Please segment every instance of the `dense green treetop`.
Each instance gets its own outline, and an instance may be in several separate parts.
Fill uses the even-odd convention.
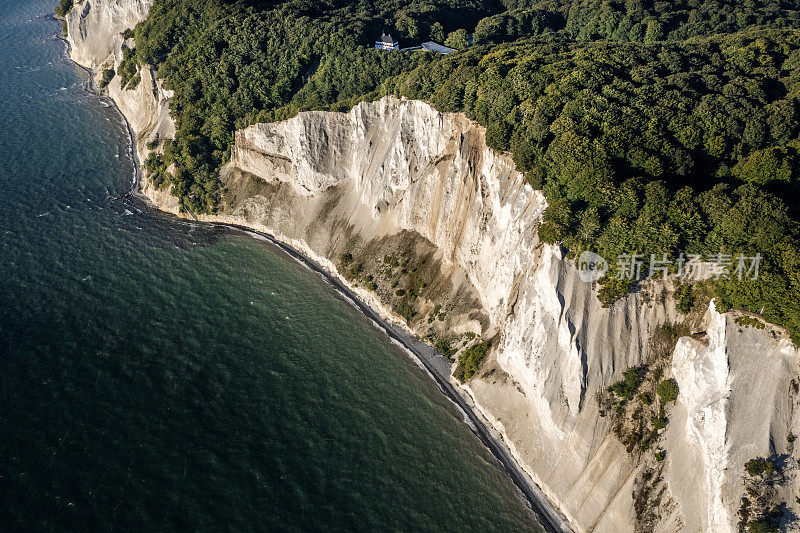
[[[507,11],[481,20],[476,29],[476,42],[494,42],[507,41],[548,31],[563,31],[565,37],[574,40],[607,40],[641,42],[653,42],[663,40],[683,40],[695,36],[736,32],[752,27],[797,28],[800,21],[797,2],[792,0],[679,0],[662,1],[642,0],[504,0]]]
[[[71,10],[73,6],[73,0],[60,0],[59,4],[56,6],[55,11],[56,15],[60,17],[65,17]]]

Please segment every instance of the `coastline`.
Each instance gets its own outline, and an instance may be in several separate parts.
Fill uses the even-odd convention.
[[[189,213],[185,217],[160,209],[142,191],[143,173],[136,148],[138,137],[114,98],[97,89],[94,83],[94,71],[72,60],[69,40],[59,32],[56,37],[66,44],[66,58],[87,74],[87,90],[114,108],[126,127],[134,175],[131,190],[115,200],[127,197],[135,198],[145,204],[146,208],[163,215],[171,215],[178,220],[190,220],[214,227],[223,228],[266,241],[280,249],[290,258],[301,264],[320,277],[348,303],[358,310],[394,343],[399,345],[415,363],[426,371],[442,394],[455,405],[465,418],[464,422],[493,456],[508,475],[540,524],[545,531],[557,533],[574,531],[569,522],[526,472],[500,434],[473,404],[472,398],[467,390],[457,388],[451,381],[450,364],[443,355],[427,344],[368,304],[335,272],[324,267],[319,260],[311,257],[293,245],[268,232],[229,222],[201,220]],[[52,15],[53,20],[62,21],[59,17]]]
[[[456,406],[466,418],[467,425],[476,436],[495,458],[520,492],[535,516],[545,531],[554,533],[571,532],[573,528],[519,464],[508,446],[480,412],[473,407],[465,394],[459,392],[450,380],[450,364],[442,354],[401,327],[385,318],[366,303],[335,275],[293,246],[268,233],[232,223],[198,221],[211,226],[233,229],[267,241],[281,250],[288,256],[322,278],[327,283],[348,303],[370,320],[375,328],[387,335],[389,339],[401,346],[412,359],[426,371],[442,394]]]
[[[90,68],[83,65],[73,60],[70,53],[71,49],[71,44],[65,35],[60,32],[54,36],[65,45],[65,59],[80,69],[87,75],[87,83],[86,90],[111,106],[119,116],[127,131],[129,142],[129,152],[132,160],[134,176],[132,182],[132,190],[124,196],[131,195],[141,196],[143,200],[147,198],[140,192],[139,187],[143,174],[142,167],[136,149],[136,141],[137,135],[133,130],[129,122],[114,99],[97,88],[94,82],[94,71]],[[51,19],[66,25],[66,20],[58,15],[50,14]],[[157,209],[155,205],[150,206]]]

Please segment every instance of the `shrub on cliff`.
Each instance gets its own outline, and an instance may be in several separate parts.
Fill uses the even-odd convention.
[[[443,339],[439,339],[435,344],[435,348],[441,353],[449,360],[451,360],[456,351],[449,342]]]
[[[463,382],[470,380],[479,369],[481,364],[487,355],[492,343],[488,341],[478,343],[462,351],[458,358],[458,365],[453,375],[460,381]]]
[[[149,155],[144,164],[149,179],[154,186],[160,189],[164,188],[169,182],[170,175],[167,171],[167,166],[164,160],[163,155],[153,151]]]
[[[125,89],[135,89],[138,83],[133,83],[139,74],[139,69],[138,58],[136,49],[124,47],[123,50],[123,59],[119,66],[119,73],[121,81],[121,87]]]
[[[610,387],[610,391],[622,399],[632,400],[641,383],[643,371],[640,367],[630,367],[623,374],[623,379]]]
[[[115,72],[113,68],[108,68],[103,71],[102,79],[100,80],[99,85],[100,89],[107,87],[114,77],[115,76]]]
[[[71,10],[73,6],[73,0],[60,0],[60,3],[56,6],[55,11],[56,15],[60,17],[65,17]]]
[[[606,276],[600,280],[600,286],[598,290],[598,299],[604,307],[608,307],[619,299],[628,295],[634,283],[630,280],[623,278],[610,276]]]
[[[662,403],[666,403],[674,401],[678,398],[679,391],[677,383],[672,379],[667,379],[660,382],[657,386],[656,391],[660,398]]]
[[[748,522],[747,527],[748,533],[779,533],[779,528],[778,524],[770,520],[766,519],[760,519]]]
[[[755,458],[745,462],[745,469],[748,474],[753,477],[758,476],[765,478],[771,477],[774,471],[774,463],[768,459]]]

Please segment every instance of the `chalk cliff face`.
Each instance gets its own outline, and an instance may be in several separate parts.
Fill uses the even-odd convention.
[[[764,330],[738,325],[730,314],[718,314],[712,303],[707,316],[707,334],[699,338],[685,337],[680,339],[675,349],[672,362],[673,373],[682,392],[665,437],[667,449],[681,450],[680,460],[671,460],[666,476],[677,501],[681,503],[687,522],[700,525],[707,531],[730,531],[737,518],[738,507],[744,492],[741,481],[744,474],[743,463],[755,457],[773,457],[784,469],[785,482],[777,486],[777,499],[787,501],[793,515],[798,513],[796,503],[798,467],[790,435],[798,435],[797,396],[798,351],[790,342],[768,326]],[[787,524],[789,530],[796,530],[797,524]],[[695,486],[685,483],[688,477]]]
[[[87,0],[76,3],[66,17],[69,30],[68,37],[71,45],[71,54],[74,61],[89,68],[96,68],[103,64],[118,46],[121,35],[126,29],[131,29],[146,17],[154,0]]]
[[[66,17],[67,29],[67,40],[70,45],[70,56],[76,63],[94,70],[94,81],[98,82],[104,69],[113,68],[116,72],[123,58],[123,46],[133,47],[133,39],[125,40],[122,34],[126,29],[132,29],[147,16],[154,0],[85,0],[76,3]],[[120,76],[115,76],[106,89],[108,95],[114,100],[136,136],[136,152],[140,162],[145,161],[151,143],[174,137],[175,125],[169,113],[169,102],[173,93],[163,87],[152,68],[141,68],[140,73],[141,80],[134,89],[122,89]],[[172,203],[177,209],[177,200],[166,194],[163,199]]]
[[[269,232],[298,247],[331,270],[341,269],[359,293],[385,315],[404,323],[421,337],[448,338],[459,348],[474,335],[493,341],[490,357],[465,389],[481,412],[503,436],[521,464],[580,531],[734,531],[737,525],[745,460],[780,455],[784,460],[783,500],[795,514],[800,514],[795,501],[797,468],[787,436],[800,433],[800,422],[796,414],[799,353],[778,329],[739,326],[733,314],[719,314],[711,304],[705,315],[689,318],[676,313],[669,284],[653,284],[606,309],[599,305],[594,284],[582,281],[575,266],[558,248],[540,243],[536,234],[547,200],[524,181],[510,157],[487,148],[484,129],[460,115],[440,113],[425,103],[388,98],[358,105],[348,113],[309,112],[280,123],[254,125],[236,133],[230,164],[222,171],[226,191],[219,214],[202,218],[240,224]],[[612,421],[597,399],[628,367],[652,363],[651,338],[660,325],[685,321],[694,335],[679,339],[665,377],[674,376],[681,391],[659,443],[667,458],[658,464],[651,453],[629,453],[611,430]],[[151,0],[83,0],[67,17],[74,60],[93,68],[120,62],[123,31],[145,17]],[[147,68],[136,90],[122,90],[116,78],[108,90],[138,135],[137,152],[144,158],[150,141],[160,141],[175,133],[168,111],[170,94]],[[396,290],[398,268],[391,272],[389,258],[399,258],[424,283],[411,314]],[[168,192],[152,187],[145,178],[142,191],[160,208],[178,213],[178,202]],[[375,277],[370,281],[348,275],[340,258],[346,254]],[[662,472],[651,493],[641,496],[646,471]],[[655,517],[645,523],[635,497],[656,510]]]

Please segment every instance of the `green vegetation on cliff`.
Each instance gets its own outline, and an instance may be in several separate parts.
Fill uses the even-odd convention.
[[[113,68],[108,68],[103,71],[102,77],[99,83],[99,87],[102,89],[108,86],[115,76],[115,72]]]
[[[745,494],[742,498],[738,513],[739,519],[739,530],[753,533],[776,532],[781,531],[780,524],[787,504],[780,499],[778,488],[786,481],[786,477],[772,459],[760,458],[755,458],[746,462],[744,467],[747,474],[744,479],[745,485]]]
[[[65,17],[71,10],[73,6],[73,0],[60,0],[59,4],[55,7],[55,14],[60,17]]]
[[[220,0],[156,0],[147,19],[134,28],[136,51],[127,52],[120,73],[124,84],[136,78],[130,67],[142,62],[155,67],[167,86],[175,91],[171,109],[177,121],[177,136],[165,165],[175,164],[172,188],[187,209],[199,212],[214,211],[220,198],[219,168],[227,161],[234,131],[250,123],[283,119],[302,109],[320,108],[347,109],[358,100],[376,96],[375,90],[384,79],[429,60],[424,54],[383,53],[366,47],[386,28],[396,28],[407,40],[427,38],[435,22],[446,32],[462,21],[474,24],[491,9],[492,3],[475,0],[448,0],[434,4],[420,0],[400,2],[341,1],[227,2]]]
[[[487,355],[492,343],[488,341],[486,342],[479,342],[468,348],[464,349],[458,358],[458,364],[453,374],[459,381],[464,382],[468,381],[476,374]]]
[[[519,168],[534,186],[543,188],[550,202],[539,234],[545,242],[561,243],[572,253],[593,249],[614,264],[618,254],[638,253],[648,261],[651,254],[714,253],[762,255],[758,280],[717,280],[718,309],[740,308],[752,311],[789,328],[795,340],[800,340],[800,240],[797,208],[785,201],[798,195],[800,83],[800,10],[790,1],[679,0],[671,3],[642,0],[510,0],[487,2],[472,0],[371,2],[339,0],[320,2],[290,1],[156,0],[149,17],[135,28],[136,49],[119,70],[123,80],[136,78],[129,65],[149,63],[175,92],[172,111],[177,121],[177,137],[155,166],[188,210],[214,211],[222,193],[216,172],[228,158],[234,130],[254,122],[280,120],[307,109],[347,110],[355,103],[389,94],[428,100],[440,111],[460,111],[487,127],[487,142],[496,149],[511,151]],[[384,28],[406,45],[447,36],[466,50],[449,56],[375,51],[369,47]],[[608,303],[629,291],[631,283],[606,283],[602,293]],[[472,33],[474,46],[465,46],[464,37]]]

